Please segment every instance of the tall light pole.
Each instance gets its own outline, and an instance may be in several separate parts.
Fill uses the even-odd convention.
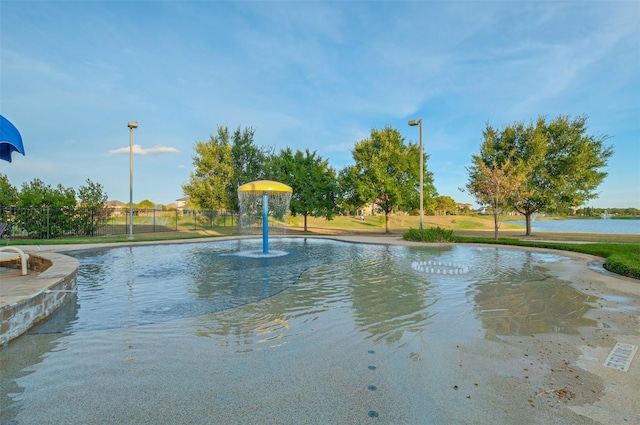
[[[420,155],[419,165],[420,169],[420,186],[419,190],[420,214],[420,229],[423,230],[423,219],[424,213],[423,208],[423,190],[424,170],[423,137],[423,123],[422,118],[418,120],[410,120],[408,123],[409,126],[414,126],[419,125],[420,131],[420,143],[419,147]]]
[[[129,168],[130,180],[129,178],[130,188],[130,199],[129,214],[130,218],[129,223],[129,234],[128,239],[134,239],[133,232],[133,129],[138,127],[138,122],[128,122],[129,134],[129,151],[130,155]]]

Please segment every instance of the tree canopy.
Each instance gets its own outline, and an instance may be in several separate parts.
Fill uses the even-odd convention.
[[[43,206],[58,207],[75,207],[76,203],[76,196],[74,188],[66,188],[59,184],[56,188],[46,184],[39,179],[34,179],[28,183],[23,183],[17,205],[21,207],[29,207],[34,206],[39,207]]]
[[[189,203],[199,209],[227,209],[239,213],[239,205],[237,193],[238,186],[263,177],[266,157],[265,152],[254,144],[255,129],[249,128],[242,129],[239,125],[231,136],[226,126],[219,126],[216,135],[211,135],[208,142],[198,141],[194,147],[195,153],[193,157],[194,170],[190,176],[190,181],[182,186],[184,194],[190,197]]]
[[[474,157],[474,164],[469,170],[469,180],[467,187],[480,202],[486,203],[491,196],[488,189],[482,189],[480,185],[481,179],[486,177],[489,170],[501,170],[504,178],[511,176],[522,176],[522,180],[515,189],[512,182],[510,193],[504,200],[510,208],[524,215],[526,220],[526,234],[531,235],[531,214],[551,209],[564,209],[577,206],[598,196],[595,190],[607,175],[603,169],[613,153],[613,146],[604,146],[608,137],[604,135],[596,136],[587,134],[587,116],[572,118],[565,115],[561,115],[549,123],[545,117],[539,117],[536,122],[531,122],[527,125],[519,121],[498,130],[488,125],[484,132],[484,141],[479,154]]]
[[[470,177],[466,187],[469,193],[476,197],[480,203],[491,207],[494,220],[494,233],[495,239],[498,239],[498,234],[500,222],[499,220],[504,208],[507,208],[508,200],[515,196],[517,191],[524,180],[525,176],[518,168],[514,166],[510,157],[500,166],[497,165],[497,161],[494,157],[492,161],[488,166],[484,161],[482,155],[473,155],[472,160],[472,166],[467,169]]]
[[[436,212],[440,212],[443,215],[447,215],[448,213],[452,213],[457,212],[457,205],[454,199],[449,196],[443,195],[444,196],[439,196],[435,198],[436,203],[435,208]]]
[[[96,183],[87,178],[86,185],[80,186],[78,190],[79,202],[81,206],[93,208],[103,208],[108,199],[108,196],[103,187],[100,183]]]
[[[329,166],[328,161],[317,155],[315,151],[311,153],[308,149],[303,153],[298,149],[294,154],[290,148],[285,148],[278,156],[273,156],[269,162],[269,178],[289,185],[293,191],[290,203],[290,209],[293,216],[300,215],[304,216],[304,231],[307,232],[307,216],[318,217],[324,217],[328,220],[332,219],[336,210],[336,202],[338,191],[335,171]]]
[[[265,172],[266,154],[264,149],[260,148],[255,144],[254,139],[255,130],[252,128],[241,129],[239,125],[233,135],[232,139],[231,154],[233,169],[233,176],[230,183],[227,187],[229,204],[228,208],[237,213],[241,212],[237,192],[238,187],[249,182],[259,180],[264,178]]]
[[[216,134],[210,136],[209,142],[197,141],[194,148],[195,152],[193,159],[194,170],[190,175],[190,181],[182,186],[183,191],[194,205],[201,209],[226,209],[230,203],[228,187],[233,181],[233,171],[232,148],[229,142],[229,133],[227,127],[219,126]]]
[[[152,201],[148,199],[144,199],[134,206],[137,208],[142,209],[155,209],[155,205]]]
[[[350,191],[354,199],[359,203],[374,202],[385,214],[385,231],[390,232],[389,217],[394,209],[410,210],[419,207],[419,147],[414,143],[404,144],[404,138],[397,129],[388,126],[381,130],[372,128],[370,136],[356,143],[352,153],[355,164],[349,168],[341,175],[342,181],[347,182],[353,186]],[[424,184],[427,194],[435,192],[431,173],[425,172],[424,179]]]

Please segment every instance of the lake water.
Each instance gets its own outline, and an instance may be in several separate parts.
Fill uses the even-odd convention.
[[[640,220],[593,219],[568,219],[564,220],[532,220],[532,230],[543,232],[564,232],[587,233],[620,234],[640,234]],[[509,223],[525,226],[525,220],[520,221],[514,221]]]

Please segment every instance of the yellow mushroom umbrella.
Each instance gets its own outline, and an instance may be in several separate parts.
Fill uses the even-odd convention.
[[[274,193],[292,193],[292,188],[285,184],[279,182],[267,180],[258,180],[260,181],[249,182],[238,187],[238,195],[241,200],[242,198],[241,194],[247,194],[262,195],[263,230],[263,254],[268,254],[268,211],[269,213],[268,200],[269,194]]]

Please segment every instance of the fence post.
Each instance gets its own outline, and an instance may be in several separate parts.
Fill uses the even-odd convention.
[[[46,207],[47,219],[47,238],[45,239],[50,239],[50,211],[49,206]]]
[[[95,207],[92,207],[91,210],[91,234],[92,238],[94,236],[95,216]]]

